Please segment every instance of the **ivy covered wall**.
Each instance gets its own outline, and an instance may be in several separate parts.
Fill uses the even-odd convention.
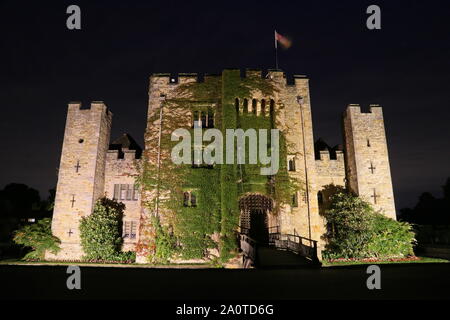
[[[234,164],[216,164],[212,167],[194,167],[189,164],[175,165],[170,158],[170,151],[179,141],[171,141],[171,132],[178,128],[184,128],[192,131],[192,116],[195,111],[206,111],[214,104],[214,127],[220,130],[225,138],[227,129],[268,129],[275,128],[276,105],[272,114],[260,116],[251,113],[239,114],[236,109],[236,98],[251,100],[256,92],[267,98],[273,97],[277,89],[270,80],[259,77],[249,77],[241,78],[239,70],[225,70],[221,76],[205,78],[204,82],[191,82],[179,84],[163,102],[163,120],[161,128],[161,164],[158,168],[156,161],[149,161],[142,166],[141,183],[146,191],[153,194],[152,200],[146,204],[150,212],[158,211],[161,224],[167,227],[162,229],[166,236],[173,238],[175,245],[168,241],[170,248],[158,248],[155,241],[151,251],[155,254],[158,250],[171,251],[173,256],[188,259],[211,257],[214,250],[219,253],[221,261],[227,261],[237,253],[237,241],[236,234],[239,224],[239,197],[247,193],[255,192],[269,196],[274,200],[275,205],[289,201],[294,185],[288,175],[286,167],[286,148],[284,136],[280,132],[280,168],[274,178],[260,174],[261,163],[240,165],[236,164],[236,149]],[[149,118],[149,128],[159,130],[158,121],[160,114],[157,110]],[[186,191],[195,195],[195,206],[186,205],[184,195]],[[270,151],[270,136],[268,136],[268,147]],[[224,137],[224,152],[226,140]]]

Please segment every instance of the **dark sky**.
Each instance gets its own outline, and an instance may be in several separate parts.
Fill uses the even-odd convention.
[[[397,208],[413,205],[421,192],[429,191],[440,197],[440,187],[450,174],[450,111],[450,1],[288,1],[252,2],[212,1],[206,2],[184,1],[58,1],[56,5],[46,1],[16,1],[0,1],[0,142],[0,188],[11,182],[24,183],[39,190],[44,198],[55,184],[64,130],[67,101],[81,101],[86,104],[93,100],[103,100],[113,112],[113,138],[127,131],[142,144],[146,118],[148,78],[152,72],[219,72],[225,68],[274,68],[273,29],[291,37],[295,43],[290,49],[279,53],[280,68],[290,74],[307,74],[310,80],[315,138],[322,137],[331,144],[341,143],[341,114],[348,103],[358,103],[365,106],[372,102],[383,105]],[[82,15],[82,30],[73,31],[66,29],[66,7],[71,4],[80,5]],[[366,9],[371,3],[381,6],[382,30],[369,31],[366,27]]]

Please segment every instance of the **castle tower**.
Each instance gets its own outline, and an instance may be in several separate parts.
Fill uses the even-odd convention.
[[[319,248],[318,253],[320,258],[323,245],[321,237],[325,231],[323,220],[320,216],[317,197],[318,189],[314,150],[313,128],[309,80],[305,75],[294,75],[294,84],[287,84],[284,72],[269,69],[268,78],[275,83],[278,90],[274,97],[276,102],[275,107],[277,109],[276,116],[277,127],[281,129],[289,146],[287,152],[288,174],[299,182],[301,189],[294,194],[292,203],[284,208],[280,217],[280,229],[282,233],[295,234],[318,241]]]
[[[343,116],[347,184],[350,190],[372,203],[376,210],[382,210],[385,215],[396,220],[395,206],[386,139],[382,109],[379,105],[370,105],[370,112],[362,112],[359,105],[350,104]]]
[[[52,225],[53,234],[61,240],[61,250],[56,256],[47,252],[46,259],[79,259],[84,255],[80,244],[79,227],[79,221],[81,217],[91,214],[96,200],[102,196],[104,192],[106,155],[109,143],[112,115],[103,102],[92,102],[90,108],[81,109],[81,103],[75,102],[69,104],[59,171]]]

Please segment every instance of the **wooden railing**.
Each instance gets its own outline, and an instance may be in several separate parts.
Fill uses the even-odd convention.
[[[274,246],[278,249],[288,250],[294,252],[303,256],[313,261],[314,262],[318,262],[317,247],[317,241],[300,236],[296,234],[281,234],[280,229],[277,225],[276,227],[269,228],[269,244]]]
[[[244,268],[248,268],[253,266],[256,264],[257,248],[256,241],[251,238],[246,234],[241,232],[240,237],[240,247],[243,253],[243,264]]]

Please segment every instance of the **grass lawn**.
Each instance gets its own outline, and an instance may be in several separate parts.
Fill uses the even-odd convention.
[[[104,263],[82,262],[75,262],[41,261],[26,261],[18,259],[7,259],[3,260],[0,260],[0,265],[24,265],[37,266],[41,265],[50,266],[57,266],[74,265],[88,267],[108,267],[131,268],[163,268],[186,269],[216,268],[216,266],[207,263],[177,264],[163,264],[157,265],[153,264],[119,263]]]
[[[344,261],[346,260],[340,261],[328,261],[326,260],[322,261],[322,266],[325,267],[341,266],[360,265],[386,264],[400,264],[423,263],[449,263],[450,261],[445,259],[438,258],[424,257],[417,257],[417,259],[393,260],[388,259],[386,260],[366,260],[362,259],[360,260]]]

